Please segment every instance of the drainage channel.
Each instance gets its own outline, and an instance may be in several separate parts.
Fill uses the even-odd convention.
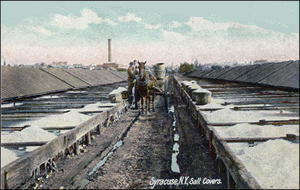
[[[169,113],[171,113],[173,117],[173,122],[172,126],[173,132],[173,140],[174,142],[172,152],[171,171],[174,173],[180,173],[180,169],[178,164],[177,161],[177,156],[179,153],[179,136],[177,132],[176,125],[176,119],[174,105],[173,105],[168,109]]]
[[[110,156],[113,154],[116,149],[123,145],[123,141],[121,140],[120,140],[116,143],[115,143],[113,147],[107,155],[97,163],[94,167],[88,174],[88,176],[90,176],[98,169],[104,165],[106,161],[109,157]],[[80,185],[79,189],[85,189],[86,185],[90,182],[88,179],[85,178],[81,180],[81,187]]]
[[[96,171],[105,164],[107,160],[117,149],[123,145],[123,141],[125,137],[126,137],[128,132],[133,125],[138,119],[140,115],[140,111],[135,118],[134,118],[126,129],[121,136],[120,140],[114,144],[112,148],[107,155],[96,164],[90,172],[89,172],[87,177],[91,176]],[[85,189],[86,185],[90,182],[87,178],[85,178],[81,180],[81,187],[80,185],[79,189]]]
[[[114,145],[112,149],[104,158],[100,160],[92,170],[93,171],[91,171],[87,174],[90,176],[98,169],[105,164],[106,161],[110,155],[112,155],[115,150],[121,146],[122,146],[123,142],[121,139],[120,141],[119,141],[116,143]]]

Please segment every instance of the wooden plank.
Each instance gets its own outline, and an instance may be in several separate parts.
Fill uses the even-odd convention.
[[[299,124],[299,120],[297,119],[293,119],[289,120],[273,120],[271,121],[261,120],[258,122],[231,122],[215,123],[208,123],[206,124],[214,127],[223,126],[233,126],[233,125],[245,123],[259,125],[286,125]]]
[[[34,146],[41,146],[46,144],[47,143],[49,142],[47,141],[35,141],[31,142],[1,142],[1,147],[19,147]]]
[[[48,127],[41,127],[42,129],[47,130],[70,130],[76,128],[76,126],[58,126],[60,127],[55,126],[51,127],[52,126]]]
[[[249,143],[254,142],[264,142],[269,140],[284,139],[286,138],[284,137],[250,137],[246,138],[242,137],[237,137],[235,138],[225,138],[221,139],[228,143],[237,142],[249,142],[247,143],[251,142]]]
[[[214,111],[221,110],[224,108],[199,108],[196,110],[203,111]]]
[[[36,110],[30,109],[32,110],[2,110],[2,115],[7,115],[12,114],[10,115],[19,114],[23,114],[21,113],[28,114],[34,113],[37,114],[45,114],[43,113],[52,114],[61,114],[69,112],[69,110],[65,110],[61,111],[57,110],[50,110],[44,109],[46,110],[39,110],[41,109]]]
[[[1,127],[1,131],[20,131],[30,126],[31,125],[24,125],[26,126],[18,127]]]
[[[269,107],[265,106],[267,107],[259,106],[261,107],[237,107],[231,108],[232,110],[245,111],[261,110],[286,110],[290,111],[295,110],[299,110],[299,107],[283,107],[267,106]]]
[[[77,126],[58,126],[60,127],[55,126],[52,126],[48,127],[41,127],[42,129],[47,130],[70,130],[76,127]],[[28,127],[30,127],[30,125],[25,125],[27,126],[19,127],[3,127],[2,126],[1,131],[20,131]]]
[[[12,116],[7,117],[2,115],[1,117],[1,121],[17,121],[28,120],[32,120],[32,119],[45,117],[48,115],[44,114],[40,114],[42,115],[28,115],[20,117],[21,116],[10,117]]]
[[[98,111],[100,110],[96,111],[80,111],[79,113],[85,114],[96,113],[101,113],[105,110]]]
[[[83,105],[72,105],[68,104],[64,105],[59,104],[55,105],[51,104],[42,105],[41,107],[41,104],[32,104],[35,106],[29,106],[27,105],[23,106],[19,106],[7,108],[2,108],[2,110],[27,110],[44,109],[73,109],[82,108],[85,106]]]

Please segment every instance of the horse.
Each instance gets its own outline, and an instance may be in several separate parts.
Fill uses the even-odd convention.
[[[154,113],[155,109],[154,103],[155,97],[155,93],[156,91],[163,92],[156,86],[158,86],[157,83],[155,76],[154,76],[151,74],[149,74],[149,78],[150,80],[147,85],[147,92],[148,96],[147,101],[149,101],[149,108],[148,110],[149,112],[152,104],[152,110]]]
[[[147,88],[148,84],[148,79],[145,68],[145,65],[147,61],[143,62],[139,62],[138,60],[139,67],[138,65],[139,73],[137,83],[137,88],[141,103],[141,111],[143,114],[144,110],[144,105],[143,107],[144,100],[145,98],[146,108],[146,112],[148,109],[148,102],[147,104],[148,92]]]
[[[145,101],[146,107],[145,106],[146,112],[149,111],[150,111],[151,104],[152,102],[152,111],[156,110],[155,109],[154,107],[155,92],[158,91],[162,92],[161,91],[157,86],[156,79],[153,75],[149,74],[149,75],[146,74],[145,65],[147,61],[143,62],[138,62],[139,66],[138,65],[139,71],[139,75],[137,81],[137,93],[141,101],[141,110],[142,114],[144,112],[144,108],[143,103],[144,103],[144,99],[145,97]]]

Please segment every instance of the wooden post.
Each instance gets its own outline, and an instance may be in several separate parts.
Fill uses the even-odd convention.
[[[227,189],[235,189],[235,185],[236,183],[235,182],[230,174],[229,170],[227,168],[226,172],[227,176],[226,174],[227,180]]]
[[[107,111],[107,119],[109,120],[110,113],[111,112]]]
[[[4,189],[10,189],[8,187],[7,176],[7,172],[5,169],[4,174]],[[2,189],[2,186],[1,187]]]
[[[64,136],[64,143],[66,146],[67,142],[67,138],[68,137]]]
[[[78,155],[80,151],[79,148],[79,142],[77,141],[74,143],[74,147],[75,155]]]
[[[40,166],[38,166],[36,170],[37,170],[37,175],[40,175]]]
[[[101,133],[101,123],[99,123],[96,128],[97,133],[100,135]]]
[[[90,130],[86,135],[86,145],[90,145],[91,143],[91,137]]]

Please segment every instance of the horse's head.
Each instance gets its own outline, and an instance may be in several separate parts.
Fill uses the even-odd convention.
[[[143,80],[141,81],[145,80],[146,76],[145,65],[147,61],[143,62],[139,62],[138,60],[139,67],[138,65],[139,73],[139,80]]]

